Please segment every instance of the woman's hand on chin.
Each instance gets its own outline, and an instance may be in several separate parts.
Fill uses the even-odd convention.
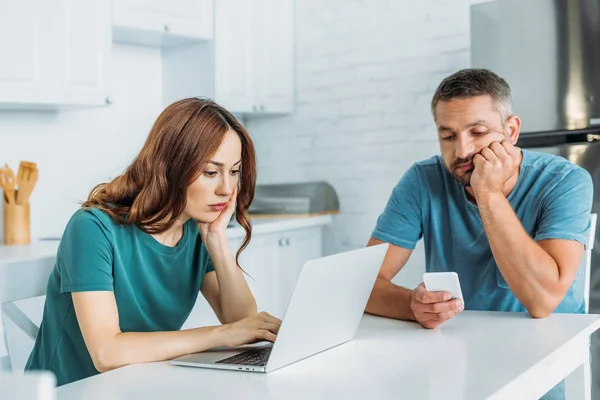
[[[213,237],[224,236],[228,225],[235,211],[238,191],[237,185],[232,195],[227,203],[226,207],[222,210],[217,218],[211,222],[197,222],[198,228],[203,240],[205,243]]]

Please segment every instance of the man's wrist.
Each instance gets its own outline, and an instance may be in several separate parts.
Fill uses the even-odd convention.
[[[474,195],[478,207],[481,208],[493,207],[495,205],[500,201],[506,201],[505,195],[501,192],[488,191],[490,192],[475,192]]]
[[[417,321],[416,317],[412,309],[412,302],[413,290],[408,289],[407,291],[408,301],[408,314],[407,316],[410,321]]]

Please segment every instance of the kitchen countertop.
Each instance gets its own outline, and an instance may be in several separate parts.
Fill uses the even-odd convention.
[[[34,241],[30,244],[26,245],[4,245],[0,246],[0,265],[16,263],[23,261],[30,261],[40,259],[55,258],[58,247],[59,240],[43,240],[39,241]],[[283,231],[330,224],[332,220],[331,215],[324,215],[322,216],[288,219],[258,219],[252,220],[253,228],[253,235],[257,235]],[[231,239],[245,237],[245,232],[243,228],[237,224],[227,229],[227,236]]]
[[[252,233],[254,235],[270,233],[296,229],[330,224],[332,220],[332,215],[322,215],[320,216],[299,218],[265,219],[252,219],[253,228]],[[236,226],[227,229],[227,235],[229,239],[245,237],[245,232],[243,228],[236,223]]]

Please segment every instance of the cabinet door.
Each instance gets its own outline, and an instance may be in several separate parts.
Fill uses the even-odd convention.
[[[256,5],[255,10],[256,32],[254,36],[254,77],[256,96],[255,104],[259,112],[270,113],[291,113],[293,109],[294,88],[293,37],[293,0],[254,0]]]
[[[213,33],[213,0],[113,0],[113,23],[115,27],[135,29],[141,31],[163,33],[170,35],[201,39],[211,38]]]
[[[61,0],[61,7],[55,7],[55,18],[56,28],[55,45],[56,53],[53,57],[59,71],[58,78],[58,100],[61,104],[72,105],[98,105],[105,104],[106,94],[106,81],[108,73],[108,64],[111,48],[110,0],[97,0],[90,2],[83,2],[79,0]]]
[[[294,230],[281,233],[279,242],[282,251],[281,254],[280,271],[281,279],[281,303],[287,308],[295,287],[302,268],[305,263],[310,260],[322,257],[323,253],[322,248],[322,228],[319,226]]]
[[[252,20],[253,1],[245,0],[217,0],[215,4],[215,31],[214,46],[215,68],[215,100],[230,111],[242,113],[251,112],[254,102],[253,66],[252,59],[252,28],[258,24]]]
[[[257,302],[258,311],[264,311],[281,318],[285,308],[281,301],[281,275],[280,271],[281,263],[281,251],[278,242],[279,238],[279,234],[266,234],[262,235],[255,235],[252,239],[249,245],[240,256],[240,264],[242,268],[247,273],[246,280]]]
[[[50,62],[51,58],[51,19],[47,17],[51,11],[51,2],[44,0],[0,0],[0,53],[2,57],[0,64],[0,103],[46,103],[51,102],[54,91],[51,79],[57,71]]]

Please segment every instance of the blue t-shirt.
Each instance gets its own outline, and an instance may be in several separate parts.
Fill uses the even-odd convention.
[[[394,189],[384,211],[379,217],[372,237],[408,249],[414,249],[419,239],[423,236],[426,259],[427,272],[454,271],[458,273],[466,310],[480,310],[521,312],[527,310],[510,290],[495,261],[476,205],[470,202],[467,198],[464,186],[458,183],[446,169],[440,156],[435,156],[427,160],[414,164],[406,173]],[[563,158],[553,155],[522,150],[522,161],[516,186],[507,198],[526,232],[536,241],[551,239],[575,240],[586,246],[589,226],[593,192],[592,180],[588,172]],[[574,282],[555,312],[585,313],[583,293],[583,271],[578,271]]]

